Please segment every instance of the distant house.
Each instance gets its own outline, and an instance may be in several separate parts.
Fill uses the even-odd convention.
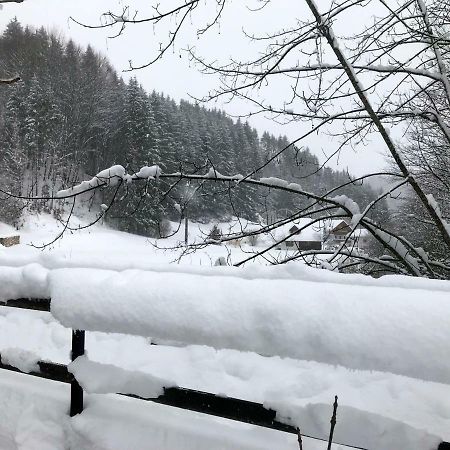
[[[0,245],[5,246],[3,247],[8,247],[20,244],[20,236],[18,235],[13,235],[11,236],[0,236]]]
[[[350,220],[330,220],[325,223],[323,230],[323,241],[325,247],[334,247],[339,245],[347,239],[347,246],[353,246],[362,249],[366,247],[368,236],[367,230],[358,225],[352,234],[352,228]]]
[[[274,238],[278,243],[276,248],[280,250],[298,250],[302,251],[311,250],[322,250],[322,236],[318,229],[313,225],[308,226],[312,219],[307,218],[302,218],[277,229]]]

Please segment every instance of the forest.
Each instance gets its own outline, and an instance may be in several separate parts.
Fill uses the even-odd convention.
[[[43,28],[35,29],[23,25],[16,19],[9,23],[0,39],[0,58],[4,75],[20,73],[21,81],[0,90],[0,162],[5,171],[0,183],[1,190],[30,197],[51,196],[58,190],[72,185],[113,164],[121,164],[131,173],[144,165],[158,164],[165,173],[178,172],[203,175],[211,167],[223,174],[247,174],[265,166],[256,172],[256,177],[279,177],[299,184],[307,191],[324,194],[336,186],[346,185],[336,193],[344,193],[363,206],[376,197],[376,192],[367,184],[351,183],[351,174],[321,165],[317,157],[307,148],[297,148],[284,136],[274,136],[266,132],[260,134],[244,120],[230,118],[222,111],[183,100],[178,103],[159,92],[146,92],[134,76],[126,83],[106,59],[89,46],[85,49]],[[106,219],[119,230],[157,237],[162,219],[178,220],[180,207],[194,221],[225,220],[232,216],[269,222],[288,216],[300,208],[305,199],[282,191],[235,186],[231,190],[222,186],[201,185],[194,188],[185,181],[170,186],[161,181],[157,184],[130,186],[115,202]],[[44,210],[58,216],[62,211],[62,203],[49,200],[31,203],[17,198],[5,197],[0,206],[0,215],[9,223],[17,225],[24,208]],[[112,194],[106,191],[95,194],[87,203],[94,212]],[[382,201],[375,213],[386,215],[386,203]]]

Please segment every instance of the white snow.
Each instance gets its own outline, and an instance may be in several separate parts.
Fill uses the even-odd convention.
[[[450,383],[450,364],[443,343],[450,341],[450,331],[447,318],[450,314],[448,293],[429,291],[379,288],[263,278],[252,280],[237,277],[203,276],[179,273],[161,273],[146,271],[133,271],[117,272],[86,269],[60,269],[50,273],[50,290],[52,299],[51,312],[65,327],[95,331],[128,333],[190,344],[210,345],[216,348],[227,348],[342,365],[349,368],[386,371],[432,381]]]
[[[441,221],[443,226],[447,232],[450,237],[450,224],[443,218],[442,213],[440,207],[438,203],[432,194],[427,194],[426,196],[429,204],[433,209]]]
[[[32,352],[18,348],[13,348],[9,347],[1,350],[0,354],[2,363],[15,367],[26,373],[35,372],[39,372],[39,367],[37,363],[39,360],[39,356],[33,352]]]
[[[174,382],[169,381],[138,371],[129,371],[111,364],[104,364],[89,360],[85,355],[77,358],[69,364],[68,369],[75,377],[86,392],[103,394],[108,393],[134,394],[146,398],[156,398],[164,393],[164,387],[169,387],[176,386]]]
[[[287,188],[289,184],[286,180],[274,177],[264,177],[259,179],[260,182],[267,185],[277,187]]]
[[[19,267],[10,267],[0,266],[0,304],[3,300],[26,298],[33,298],[42,299],[49,298],[48,284],[47,281],[48,270],[38,264],[34,263]]]
[[[235,261],[244,255],[242,248],[217,246],[191,254],[176,265],[166,264],[177,257],[177,250],[158,251],[146,238],[118,232],[100,226],[68,235],[44,252],[27,246],[29,242],[48,242],[58,231],[51,216],[29,218],[20,233],[22,244],[0,250],[0,280],[8,281],[8,287],[0,284],[1,298],[47,296],[51,294],[48,282],[58,268],[103,268],[118,271],[139,267],[167,283],[155,289],[156,284],[140,286],[138,298],[161,307],[166,298],[166,309],[175,311],[173,320],[182,320],[172,298],[174,278],[188,288],[188,300],[198,295],[205,303],[204,314],[209,317],[217,301],[223,307],[215,319],[220,326],[234,321],[234,341],[226,334],[226,339],[240,349],[264,342],[267,322],[270,332],[283,328],[280,312],[256,314],[258,309],[242,301],[239,290],[244,282],[244,294],[265,303],[270,294],[274,305],[281,306],[290,298],[295,315],[299,309],[304,317],[290,317],[284,337],[293,332],[290,324],[300,324],[296,336],[300,341],[297,359],[261,356],[257,353],[195,345],[184,346],[149,345],[149,341],[166,342],[155,334],[150,338],[137,336],[88,332],[86,336],[89,358],[96,362],[174,382],[180,386],[261,402],[277,408],[280,417],[295,422],[301,418],[303,433],[326,433],[334,394],[339,395],[337,435],[341,441],[383,450],[406,448],[410,450],[436,450],[439,439],[450,440],[450,384],[421,380],[448,379],[444,351],[448,336],[441,333],[443,319],[448,312],[435,307],[450,291],[450,282],[398,276],[388,276],[376,279],[359,275],[345,275],[306,267],[300,263],[268,268],[255,263],[244,268],[212,266],[219,256]],[[69,441],[74,448],[92,449],[147,448],[150,441],[159,450],[178,448],[218,448],[299,449],[294,436],[186,412],[140,402],[116,404],[116,396],[88,395],[86,412],[75,419],[66,419],[69,394],[66,386],[56,389],[59,384],[27,378],[19,383],[14,375],[0,371],[0,448],[16,449],[16,442],[26,449],[39,442],[42,449],[61,449]],[[36,358],[68,363],[71,333],[47,313],[0,308],[0,354],[6,349],[17,364],[21,350],[32,352],[22,359],[29,362]],[[201,241],[212,225],[190,224],[190,239]],[[122,287],[111,296],[115,305],[122,291],[121,303],[132,300],[135,290]],[[183,229],[176,236],[156,243],[162,246],[182,240]],[[107,322],[118,321],[121,305],[117,311],[110,307]],[[247,338],[248,316],[260,325]],[[304,440],[304,449],[324,449],[323,445]],[[109,272],[111,276],[125,279],[133,272]],[[199,333],[187,335],[205,343],[207,336]],[[230,307],[224,305],[225,293],[231,297]],[[363,367],[380,369],[354,370],[356,362]],[[218,338],[208,345],[223,345],[223,340]],[[274,353],[279,337],[269,349]],[[212,326],[201,323],[210,334]],[[214,436],[205,433],[212,426]],[[435,363],[441,353],[442,365]],[[391,373],[408,373],[409,377]]]
[[[86,407],[82,414],[69,418],[67,414],[70,396],[70,386],[52,381],[4,371],[0,371],[0,449],[5,450],[58,450],[70,448],[74,450],[171,450],[175,449],[192,450],[295,450],[296,445],[296,436],[250,425],[148,402],[117,396],[89,395],[86,399]],[[324,446],[317,446],[315,442],[305,438],[304,441],[309,450],[319,450]],[[332,450],[343,450],[336,446]]]
[[[124,167],[120,165],[114,165],[107,169],[102,170],[95,176],[90,180],[82,182],[70,188],[65,190],[61,190],[56,193],[56,197],[63,198],[76,195],[96,188],[103,185],[115,185],[125,177],[126,171]]]
[[[339,195],[332,198],[330,199],[338,203],[350,211],[353,216],[356,215],[360,214],[360,210],[359,206],[356,202],[345,195]]]
[[[161,173],[161,169],[158,165],[154,165],[152,166],[145,166],[143,167],[135,174],[131,177],[133,178],[154,179],[159,177]]]
[[[218,179],[229,178],[223,175],[213,167],[212,166],[204,176],[207,178],[220,178]]]
[[[274,240],[279,241],[286,238],[286,236],[291,234],[290,230],[294,226],[299,229],[303,228],[299,234],[294,235],[287,239],[289,241],[321,241],[321,234],[318,225],[313,223],[311,225],[312,219],[310,218],[302,218],[289,222],[277,228],[271,233]]]
[[[7,224],[0,222],[0,237],[5,237],[18,234],[18,231],[13,227]],[[1,243],[0,245],[1,247]]]
[[[182,347],[152,346],[143,338],[130,336],[95,333],[86,333],[87,347],[90,357],[106,364],[115,363],[131,371],[135,370],[151,374],[160,378],[173,380],[181,386],[216,393],[225,393],[230,396],[264,403],[276,407],[284,415],[299,413],[310,404],[328,404],[326,418],[330,415],[331,402],[335,394],[339,394],[340,410],[347,406],[357,410],[358,420],[352,428],[355,417],[349,423],[338,415],[338,428],[346,428],[345,442],[350,442],[360,431],[358,427],[367,415],[372,422],[366,426],[381,429],[384,423],[397,424],[393,431],[399,440],[404,438],[403,432],[405,424],[416,430],[424,428],[431,434],[448,440],[450,427],[449,385],[432,383],[387,373],[349,370],[343,367],[276,357],[267,358],[256,354],[227,350],[217,351],[209,347],[194,346]],[[47,314],[43,313],[0,308],[0,346],[16,345],[19,338],[20,345],[32,352],[39,354],[41,359],[49,359],[64,363],[68,363],[70,346],[70,330],[65,329]],[[317,431],[323,421],[322,417],[314,416],[312,428]],[[412,444],[407,450],[422,450]],[[310,431],[307,426],[302,426],[304,433]],[[3,417],[0,407],[0,424]],[[380,435],[384,439],[393,438]]]

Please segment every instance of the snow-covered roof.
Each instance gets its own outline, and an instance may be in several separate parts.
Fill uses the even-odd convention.
[[[307,227],[300,231],[300,233],[292,236],[285,240],[289,241],[300,242],[307,241],[321,241],[321,235],[320,228],[317,224],[313,224]],[[308,225],[313,220],[310,218],[301,218],[290,222],[276,229],[274,233],[274,239],[279,240],[283,239],[288,235],[292,233],[291,229],[295,226],[299,229]]]
[[[0,222],[0,237],[6,237],[17,234],[17,231],[11,226],[4,223]]]
[[[347,226],[350,227],[350,219],[326,219],[324,222],[324,229],[326,234],[330,234],[334,231],[338,231],[341,230]],[[359,224],[353,234],[355,236],[360,237],[364,237],[370,234],[367,230],[360,225]]]
[[[228,235],[239,234],[244,232],[249,232],[261,229],[265,224],[259,224],[245,219],[234,217],[228,222],[221,222],[217,223],[218,228],[220,229],[223,235]]]

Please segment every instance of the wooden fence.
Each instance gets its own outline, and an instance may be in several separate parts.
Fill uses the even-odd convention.
[[[242,422],[293,434],[297,434],[297,429],[290,425],[285,424],[276,420],[276,411],[266,408],[261,404],[240,399],[219,396],[210,393],[179,387],[164,388],[164,394],[156,398],[144,398],[131,394],[118,394],[146,401],[150,401],[162,404]],[[44,361],[38,361],[39,371],[29,373],[29,375],[50,379],[57,381],[71,384],[70,413],[71,417],[83,411],[83,389],[65,365]],[[20,299],[16,300],[10,300],[0,304],[2,306],[50,312],[50,299]],[[72,361],[85,353],[85,330],[72,330],[72,346],[71,357]],[[17,368],[3,363],[0,356],[0,368],[16,372],[25,373]],[[365,448],[337,442],[332,442],[350,449],[369,450]],[[442,441],[437,450],[450,450],[450,443]],[[303,437],[327,442],[329,440],[301,433]]]

